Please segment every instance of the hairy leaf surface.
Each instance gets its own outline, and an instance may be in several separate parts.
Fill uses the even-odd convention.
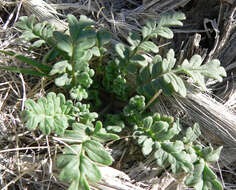
[[[66,101],[64,95],[60,94],[56,95],[56,94],[52,92],[48,94],[46,98],[42,97],[36,103],[34,100],[28,99],[25,103],[24,119],[26,122],[26,127],[30,130],[35,130],[39,125],[39,128],[43,133],[47,135],[51,133],[51,132],[55,132],[56,134],[61,135],[63,134],[65,129],[69,126],[68,120],[69,121],[73,117],[69,114],[73,107],[73,105],[71,101]]]

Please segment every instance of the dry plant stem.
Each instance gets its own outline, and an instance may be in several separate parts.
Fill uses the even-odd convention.
[[[162,89],[160,89],[150,100],[145,107],[143,111],[144,111],[155,101],[158,96],[160,96],[161,92],[162,94]]]
[[[16,147],[19,148],[19,139],[17,130],[17,126],[14,118],[11,116],[11,121],[13,125],[12,126],[15,133],[15,137]],[[20,164],[21,166],[20,157],[19,159],[20,155],[19,150],[16,150],[16,154],[17,166],[18,174],[20,174],[21,170]],[[22,186],[22,182],[20,178],[20,183]]]
[[[205,63],[209,62],[212,58],[213,55],[216,50],[217,47],[219,43],[219,29],[217,24],[215,20],[205,19],[204,20],[204,26],[206,31],[208,31],[207,26],[206,24],[210,22],[212,26],[215,33],[215,40],[214,45],[212,49],[208,54],[205,60],[204,61]],[[206,33],[209,37],[210,38],[211,38],[210,34],[208,32]]]
[[[49,169],[50,176],[51,174],[52,176],[52,164],[53,166],[52,161],[51,154],[51,150],[49,142],[48,136],[46,136],[46,140],[48,149],[49,161],[49,166],[50,164]],[[50,177],[51,179],[51,175]]]
[[[42,146],[38,147],[27,147],[17,148],[2,150],[1,149],[0,154],[8,152],[19,151],[23,150],[38,149],[48,149],[48,146]]]
[[[220,166],[218,161],[217,160],[217,165],[219,173],[220,173],[220,177],[222,184],[223,188],[225,188],[225,185],[222,173]]]
[[[62,138],[53,137],[53,139],[59,142],[67,147],[73,152],[76,154],[78,153],[72,148],[71,147],[71,146],[66,143],[62,140]]]
[[[37,169],[42,165],[45,164],[43,163],[48,161],[46,160],[42,160],[41,162],[28,169],[19,175],[5,186],[1,189],[4,190],[8,190],[8,188],[10,185],[15,183],[20,179],[26,174],[30,173]]]
[[[32,14],[35,14],[40,20],[41,21],[47,21],[54,26],[59,30],[63,31],[67,29],[67,27],[66,23],[65,23],[56,17],[55,15],[58,14],[55,9],[54,9],[48,4],[45,1],[41,0],[24,0],[23,2],[23,6],[26,10]]]
[[[25,81],[24,80],[23,76],[20,72],[19,76],[21,80],[22,84],[22,94],[23,94],[21,107],[21,111],[25,110],[24,109],[24,103],[27,98],[26,97]]]
[[[226,20],[226,22],[222,36],[218,45],[215,51],[214,56],[217,56],[219,53],[223,48],[225,46],[228,39],[233,28],[236,27],[236,23],[234,23],[235,19],[234,20],[234,15],[236,11],[236,4],[235,2],[232,6],[232,8],[230,12],[229,16]]]
[[[14,23],[18,20],[20,12],[20,8],[21,10],[23,0],[21,0],[19,4],[17,4],[18,6],[16,16],[14,20]]]
[[[8,18],[8,19],[4,25],[3,26],[3,30],[5,30],[9,27],[8,26],[14,15],[15,10],[16,12],[16,6],[13,11]]]
[[[123,159],[127,150],[127,146],[123,151],[123,152],[120,159],[119,160],[116,165],[116,168],[119,169],[121,168],[122,162]]]
[[[10,91],[10,88],[8,88],[7,91],[4,96],[2,100],[1,98],[0,108],[0,112],[1,111],[3,107],[4,107]]]
[[[84,4],[77,2],[79,3],[66,3],[54,4],[50,4],[50,6],[57,10],[63,10],[72,8],[73,9],[81,10],[85,10],[89,12],[98,12],[98,10],[90,6],[90,8],[87,7],[89,6],[83,5]]]

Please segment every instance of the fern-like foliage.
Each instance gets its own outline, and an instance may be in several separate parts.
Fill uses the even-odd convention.
[[[217,177],[214,172],[210,169],[206,162],[202,159],[201,159],[195,163],[194,168],[193,174],[186,178],[185,183],[188,186],[194,186],[195,189],[198,190],[212,189],[213,190],[221,190],[223,189],[221,184],[220,183],[217,179]]]
[[[222,186],[214,173],[210,168],[210,163],[218,161],[222,146],[215,150],[211,146],[203,147],[196,142],[200,134],[200,126],[196,124],[184,133],[179,120],[169,116],[146,112],[153,99],[151,98],[159,92],[169,95],[177,93],[184,97],[187,93],[186,83],[191,82],[195,84],[202,90],[206,90],[205,80],[209,78],[222,81],[222,77],[226,76],[226,72],[218,60],[213,60],[205,64],[199,55],[195,55],[189,60],[185,60],[177,66],[174,50],[169,50],[165,58],[158,55],[159,47],[153,42],[151,38],[163,37],[167,39],[173,38],[172,26],[181,26],[185,17],[182,13],[164,14],[158,22],[150,21],[142,28],[141,34],[131,32],[127,38],[128,46],[121,43],[115,45],[115,55],[108,54],[106,47],[112,36],[104,30],[96,30],[96,25],[94,21],[82,15],[79,20],[72,15],[68,15],[69,31],[63,32],[56,31],[45,22],[35,24],[35,17],[22,17],[16,26],[24,31],[22,37],[31,42],[33,47],[39,47],[43,44],[47,44],[51,49],[44,57],[41,64],[23,56],[16,56],[16,58],[29,64],[36,68],[38,76],[49,76],[53,78],[57,86],[66,88],[72,100],[66,100],[64,95],[51,92],[44,98],[40,98],[37,102],[30,99],[25,102],[24,119],[29,130],[40,129],[45,135],[56,134],[66,146],[62,148],[62,153],[57,158],[56,166],[61,169],[59,178],[64,181],[70,183],[69,190],[90,190],[89,183],[97,183],[102,177],[97,165],[108,165],[112,164],[112,158],[102,145],[108,141],[119,139],[118,135],[105,131],[119,132],[127,126],[130,132],[133,128],[133,136],[141,147],[144,156],[154,155],[157,165],[165,169],[170,168],[173,173],[185,172],[186,176],[184,180],[187,187],[193,187],[197,190],[213,189],[221,190]],[[85,98],[88,104],[92,100],[101,105],[97,89],[104,88],[112,97],[122,101],[130,99],[128,105],[124,107],[123,112],[104,114],[106,130],[100,121],[96,121],[98,114],[90,111],[90,105],[81,103]],[[12,68],[7,69],[14,71],[35,74],[34,70],[27,70]],[[15,56],[14,53],[1,50],[4,55]],[[90,89],[94,78],[96,79],[95,89]],[[130,79],[135,80],[136,84],[131,83]],[[147,105],[144,102],[151,99]],[[145,58],[147,53],[150,59]],[[48,66],[48,61],[53,66]]]
[[[172,26],[181,26],[182,22],[185,18],[184,14],[180,13],[176,13],[172,14],[166,14],[162,16],[159,22],[147,21],[147,25],[142,28],[142,36],[141,36],[135,32],[131,32],[127,38],[127,40],[130,46],[127,46],[122,43],[115,44],[115,50],[118,57],[113,61],[108,64],[105,75],[104,80],[104,84],[105,88],[117,95],[117,97],[128,97],[129,93],[129,87],[126,81],[127,74],[136,74],[140,67],[144,67],[148,65],[148,62],[144,55],[146,53],[158,53],[159,47],[155,43],[151,41],[151,38],[156,38],[159,36],[169,39],[173,38],[173,33],[170,28]],[[123,87],[118,90],[113,88],[116,86],[117,80],[122,81],[122,85]]]
[[[69,23],[69,35],[61,32],[54,32],[53,35],[57,49],[63,53],[65,59],[60,61],[53,65],[50,75],[57,75],[57,78],[55,80],[55,84],[58,86],[71,86],[73,87],[70,92],[72,100],[73,99],[81,100],[88,97],[88,95],[85,89],[89,88],[92,83],[92,78],[94,74],[94,70],[89,67],[89,62],[93,56],[98,56],[102,57],[106,50],[103,46],[109,42],[110,38],[110,34],[104,31],[100,31],[96,32],[93,28],[95,24],[92,20],[82,15],[79,21],[72,15],[68,15],[67,19]]]
[[[60,94],[57,95],[51,91],[46,98],[42,97],[36,102],[30,99],[25,102],[25,110],[23,115],[26,122],[26,126],[30,130],[35,130],[39,125],[39,129],[46,135],[49,135],[50,133],[54,133],[60,136],[64,142],[69,145],[63,149],[63,153],[57,159],[57,167],[61,169],[59,177],[62,180],[71,184],[69,189],[78,190],[90,190],[88,182],[97,182],[101,180],[101,174],[97,164],[101,165],[110,165],[113,160],[109,153],[105,149],[102,144],[108,141],[115,140],[120,137],[111,133],[107,133],[103,127],[101,122],[97,121],[95,125],[93,124],[98,115],[97,113],[89,112],[89,105],[83,104],[79,102],[74,105],[70,99],[66,101],[64,95]],[[67,129],[70,125],[72,129]]]
[[[66,100],[63,94],[60,94],[56,95],[56,94],[52,92],[48,94],[46,98],[44,97],[40,98],[37,102],[31,99],[26,100],[25,104],[24,119],[26,122],[26,127],[30,130],[35,130],[39,125],[39,128],[43,133],[47,135],[51,133],[51,132],[55,132],[56,134],[61,135],[63,134],[65,129],[69,126],[69,120],[73,120],[75,119],[71,114],[73,110],[73,105],[72,101],[68,100],[66,102]]]
[[[92,78],[94,75],[94,70],[90,68],[89,63],[94,55],[98,57],[101,63],[103,57],[106,53],[106,49],[104,46],[110,41],[111,37],[110,33],[109,33],[104,30],[95,31],[95,22],[83,15],[78,19],[72,15],[68,15],[67,18],[69,25],[69,34],[63,33],[65,32],[54,31],[53,27],[44,22],[35,24],[35,16],[26,17],[26,16],[20,18],[16,25],[19,28],[23,30],[22,38],[33,43],[32,47],[39,47],[43,44],[46,44],[52,48],[44,57],[42,63],[55,62],[52,67],[49,73],[50,76],[55,76],[55,84],[60,87],[70,87],[71,98],[79,101],[88,97],[88,95],[85,89],[89,88],[93,82]],[[122,85],[124,81],[117,79],[116,84]],[[15,71],[18,72],[24,71],[23,69]],[[58,61],[57,57],[62,58]]]
[[[22,30],[23,30],[21,37],[22,38],[28,41],[35,41],[32,43],[32,47],[38,48],[42,46],[44,44],[49,42],[51,37],[52,37],[54,29],[48,22],[38,23],[36,25],[35,20],[35,16],[33,15],[28,17],[26,16],[22,16],[16,24],[16,28],[17,27]]]
[[[72,130],[66,130],[63,136],[64,141],[72,145],[63,149],[63,154],[57,158],[57,167],[61,169],[59,177],[63,181],[71,183],[69,189],[78,190],[90,190],[89,186],[88,181],[92,182],[96,182],[100,181],[102,177],[100,172],[96,164],[105,165],[110,165],[113,160],[109,153],[105,150],[101,143],[103,143],[111,140],[115,140],[119,138],[118,136],[107,132],[102,128],[102,123],[97,121],[95,127],[77,123],[72,124]]]
[[[222,77],[226,76],[226,73],[223,67],[220,66],[220,62],[215,59],[211,61],[206,64],[202,65],[202,58],[198,55],[194,55],[189,61],[184,59],[183,63],[175,68],[176,60],[174,52],[171,48],[167,54],[166,58],[163,59],[158,55],[154,57],[153,61],[146,66],[141,69],[137,78],[138,92],[148,97],[152,97],[161,89],[164,94],[170,95],[175,92],[179,94],[184,97],[186,96],[187,92],[186,85],[185,87],[185,82],[181,74],[186,74],[191,78],[193,83],[197,84],[202,90],[206,90],[206,86],[205,82],[206,78],[210,78],[215,79],[220,82],[224,79]]]
[[[182,20],[185,20],[185,16],[184,14],[180,12],[177,12],[173,14],[166,14],[161,17],[158,23],[157,23],[153,21],[148,21],[146,26],[142,28],[142,34],[143,38],[147,38],[160,36],[165,38],[170,39],[174,37],[172,30],[168,27],[173,26],[182,26]]]
[[[74,105],[71,100],[66,100],[64,95],[60,93],[57,95],[53,92],[49,92],[46,97],[39,98],[37,102],[31,99],[26,100],[25,105],[25,109],[23,113],[23,118],[26,123],[26,127],[30,130],[34,130],[38,127],[44,133],[42,134],[48,135],[53,132],[59,135],[63,135],[65,130],[69,127],[69,123],[73,123],[76,122],[76,118],[80,120],[80,124],[81,123],[88,125],[92,125],[92,124],[98,116],[98,114],[94,112],[89,112],[89,105],[83,104],[79,102]]]
[[[146,116],[143,110],[145,106],[141,100],[145,100],[141,95],[131,99],[129,104],[124,109],[124,113],[126,113],[128,123],[133,125],[134,131],[133,136],[142,148],[142,153],[146,156],[150,155],[153,151],[156,162],[160,167],[165,168],[170,167],[173,173],[184,172],[191,175],[185,178],[185,184],[190,187],[193,187],[197,190],[212,189],[223,190],[222,186],[213,171],[209,168],[209,163],[216,162],[219,158],[222,146],[215,150],[210,146],[208,147],[203,147],[195,142],[200,134],[200,128],[198,124],[194,124],[193,128],[187,128],[185,136],[181,137],[180,133],[182,130],[179,120],[175,121],[173,117],[161,115],[157,113]],[[136,111],[130,111],[132,107]]]

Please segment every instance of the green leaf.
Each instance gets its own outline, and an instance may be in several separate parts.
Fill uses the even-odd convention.
[[[94,32],[94,37],[91,38],[90,36],[91,34],[86,38],[85,36],[84,39],[80,41],[79,42],[76,46],[75,49],[76,47],[75,51],[77,52],[82,51],[82,52],[93,47],[95,45],[96,41],[95,37],[95,33]],[[84,33],[89,33],[87,32],[86,32]]]
[[[62,60],[64,61],[60,61],[54,64],[51,71],[50,71],[49,75],[61,74],[66,72],[68,68],[68,70],[71,70],[72,69],[70,64],[69,64],[67,60]]]
[[[223,146],[218,147],[215,151],[211,146],[207,147],[206,147],[201,150],[201,157],[207,162],[215,162],[219,160],[220,154],[223,147]]]
[[[63,149],[63,154],[59,155],[57,158],[56,163],[57,167],[61,169],[60,175],[59,176],[60,180],[71,183],[69,189],[73,190],[75,189],[90,190],[87,179],[93,182],[98,182],[101,178],[101,174],[99,170],[95,164],[84,155],[82,150],[83,148],[81,144],[79,145],[72,145]]]
[[[149,64],[149,65],[141,69],[139,74],[137,78],[138,92],[141,94],[145,95],[149,98],[151,98],[160,90],[162,90],[164,94],[169,95],[173,94],[175,92],[179,93],[181,96],[185,97],[187,93],[187,91],[184,83],[182,79],[182,78],[177,75],[176,74],[174,68],[176,61],[175,57],[174,56],[174,52],[171,48],[167,54],[166,58],[162,60],[161,56],[157,56],[153,59],[153,63]]]
[[[88,72],[82,72],[78,74],[77,74],[76,78],[78,82],[78,84],[85,88],[89,88],[93,81],[92,80]]]
[[[163,167],[165,163],[169,163],[171,166],[172,172],[175,173],[176,173],[182,169],[186,172],[191,172],[193,169],[193,164],[192,164],[190,155],[185,152],[184,149],[184,144],[180,141],[176,141],[174,142],[163,142],[161,143],[161,147],[155,151],[155,156],[158,165]]]
[[[192,175],[188,176],[185,180],[185,184],[190,187],[194,187],[197,190],[223,190],[223,188],[219,181],[218,182],[217,177],[212,170],[208,167],[206,163],[201,159],[199,162],[194,165],[194,170]]]
[[[205,163],[201,158],[200,161],[198,163],[194,164],[194,169],[193,174],[189,176],[185,179],[185,183],[186,185],[191,187],[192,186],[196,186],[197,184],[197,190],[200,189],[202,190],[203,183],[202,180],[202,175],[204,170],[205,164]]]
[[[179,12],[175,12],[174,14],[164,14],[161,18],[155,31],[157,35],[158,35],[167,39],[172,39],[173,37],[173,32],[167,27],[174,26],[181,26],[184,24],[181,21],[185,19],[185,15],[183,13]]]
[[[157,121],[152,125],[150,130],[153,134],[153,136],[156,140],[160,141],[169,140],[171,139],[181,131],[179,124],[179,121],[178,121],[171,126],[166,122],[164,121]]]
[[[150,116],[149,116],[143,119],[143,125],[145,129],[150,129],[153,123],[153,118]]]
[[[73,41],[76,41],[80,32],[80,29],[78,25],[78,21],[76,17],[74,15],[68,14],[67,16],[67,20],[69,24],[69,29],[70,35]]]
[[[45,41],[43,40],[39,40],[35,41],[32,45],[32,47],[37,48],[41,47],[44,43],[45,45]]]
[[[33,66],[34,67],[35,67],[45,73],[49,73],[49,72],[51,69],[51,67],[47,65],[40,63],[28,57],[26,57],[22,55],[17,55],[16,53],[9,51],[0,50],[0,53],[14,57],[16,59],[28,64]]]
[[[224,76],[225,78],[227,75],[225,70],[223,66],[222,68],[220,65],[220,61],[216,59],[214,59],[210,61],[209,62],[202,66],[204,76],[208,77],[209,78],[215,79],[220,82],[222,82]]]
[[[144,96],[141,96],[137,95],[133,97],[132,97],[129,102],[129,103],[123,110],[123,111],[126,116],[130,116],[134,114],[136,114],[140,112],[142,112],[145,107],[145,100]]]
[[[115,114],[107,114],[106,116],[105,125],[107,130],[109,131],[118,133],[122,131],[122,130],[125,126],[125,124],[122,120],[121,115]]]
[[[82,146],[80,145],[71,145],[71,147],[69,148],[67,147],[63,149],[63,154],[62,154],[58,156],[56,162],[56,166],[61,169],[62,169],[60,173],[59,178],[63,181],[67,182],[71,182],[73,180],[77,180],[80,176],[81,174],[79,170],[80,164],[80,154],[82,150]]]
[[[92,55],[99,57],[103,55],[100,54],[99,48],[95,46],[96,47],[94,47],[88,50],[90,51]]]
[[[143,41],[145,42],[141,43],[140,48],[146,51],[147,52],[149,52],[158,53],[159,51],[158,45],[157,47],[153,42],[149,41]]]
[[[45,21],[44,22],[35,24],[35,16],[33,15],[28,17],[26,16],[20,17],[18,22],[14,25],[17,27],[23,30],[23,32],[20,38],[23,38],[28,41],[34,40],[32,47],[37,48],[41,47],[43,44],[47,43],[51,43],[51,40],[52,34],[54,30],[53,26],[52,26]]]
[[[128,58],[128,53],[129,55],[128,51],[129,53],[128,49],[123,45],[125,44],[119,43],[115,45],[115,49],[117,53],[121,58],[126,59]]]
[[[65,72],[64,74],[60,76],[55,79],[55,84],[60,87],[63,86],[70,84],[71,80],[68,76],[67,72],[66,74]]]
[[[180,77],[175,74],[171,73],[166,73],[168,74],[163,75],[163,78],[166,83],[171,85],[171,90],[172,88],[175,92],[179,93],[182,97],[185,97],[187,95],[187,91],[185,85],[183,81]]]
[[[94,24],[94,21],[88,18],[84,15],[81,15],[79,21],[78,21],[76,17],[70,14],[66,16],[69,24],[69,29],[71,37],[73,42],[78,44],[78,41],[84,41],[87,36],[88,38],[88,30],[85,28]]]
[[[173,49],[170,49],[167,53],[166,58],[163,59],[162,68],[162,72],[165,73],[170,72],[173,68],[176,62],[175,54]]]
[[[119,136],[112,133],[100,132],[96,132],[98,133],[94,133],[91,137],[92,139],[102,143],[104,143],[108,141],[114,140],[118,140],[119,138]]]
[[[168,13],[163,15],[160,20],[158,24],[160,26],[181,26],[184,24],[181,21],[186,19],[185,15],[183,14],[185,13],[177,12],[172,13],[174,14],[170,14]]]
[[[217,80],[220,82],[222,81],[222,77],[227,75],[223,67],[220,66],[220,62],[217,60],[213,60],[204,65],[200,65],[202,64],[202,60],[200,56],[199,55],[195,55],[190,59],[189,63],[188,60],[184,60],[183,63],[179,66],[178,67],[178,71],[186,74],[191,77],[194,83],[195,83],[204,90],[206,90],[205,77],[212,78]]]
[[[146,67],[148,63],[144,56],[140,55],[135,55],[129,60],[131,64],[133,64],[144,67],[145,65]]]
[[[85,156],[81,155],[81,159],[79,160],[81,160],[80,167],[81,171],[86,175],[89,181],[93,182],[97,182],[101,180],[101,176],[102,177],[100,172],[97,166],[89,159]]]
[[[99,143],[93,140],[88,140],[84,142],[83,145],[87,154],[90,159],[101,164],[108,165],[110,165],[111,164],[113,160],[109,153],[106,151],[105,150],[103,146]]]
[[[159,26],[157,32],[156,30],[156,35],[158,35],[164,38],[168,39],[172,39],[174,36],[173,31],[172,33],[172,29],[171,31],[168,27],[165,27]]]
[[[54,33],[53,31],[53,35],[57,42],[56,44],[57,48],[67,53],[68,53],[69,56],[72,56],[72,44],[68,35],[64,34],[60,32],[55,31]]]
[[[40,72],[34,71],[36,70],[28,69],[21,68],[9,66],[0,66],[0,69],[9,71],[19,73],[25,74],[27,75],[38,76],[42,77],[47,76],[49,75]]]
[[[108,141],[115,140],[119,139],[119,136],[112,133],[107,133],[105,129],[103,127],[101,122],[99,121],[97,121],[95,127],[95,128],[91,136],[91,139],[94,140],[95,140],[99,142],[104,143]]]
[[[90,190],[89,184],[88,183],[85,177],[83,176],[81,176],[79,180],[79,185],[77,189],[82,190]]]
[[[112,36],[110,35],[112,34],[104,30],[99,30],[97,33],[98,46],[100,47],[105,45],[110,42]]]
[[[142,28],[142,34],[143,38],[148,38],[153,37],[157,38],[157,36],[160,36],[169,39],[173,38],[173,33],[170,29],[169,27],[174,26],[182,26],[182,22],[181,21],[185,19],[185,15],[184,14],[179,12],[176,12],[172,14],[169,13],[162,15],[158,23],[157,23],[153,21],[147,21],[147,22],[146,26]]]
[[[194,128],[189,127],[186,132],[186,136],[183,138],[183,142],[186,144],[191,143],[189,142],[194,142],[200,135],[201,134],[200,127],[198,123],[195,123],[193,127]]]
[[[44,97],[39,99],[37,103],[34,101],[30,99],[26,100],[25,104],[24,119],[26,122],[26,127],[30,130],[34,130],[39,126],[40,130],[45,134],[47,135],[51,133],[51,132],[55,132],[56,134],[61,135],[63,134],[65,129],[69,126],[68,120],[71,119],[71,116],[67,114],[72,110],[72,106],[73,106],[71,101],[65,101],[65,97],[61,94],[56,95],[55,93],[51,92],[52,93],[48,93],[47,97],[45,99]]]
[[[69,190],[77,190],[79,187],[79,180],[73,180],[68,189]],[[88,190],[90,189],[85,189]]]
[[[33,25],[35,21],[35,16],[33,15],[29,16],[31,17],[25,16],[23,16],[19,18],[19,21],[14,25],[17,27],[23,30],[28,30],[33,28]]]
[[[79,101],[83,100],[81,99],[86,99],[88,98],[88,94],[86,90],[79,85],[76,87],[71,88],[70,93],[70,97],[73,99],[77,99]]]
[[[72,126],[72,130],[65,130],[63,137],[65,142],[71,143],[76,142],[81,142],[85,141],[89,139],[89,137],[86,132],[86,130],[88,127],[87,125],[80,123],[73,123]]]
[[[154,143],[152,139],[153,138],[148,138],[146,139],[145,139],[142,145],[142,152],[144,155],[145,156],[149,155],[153,149],[153,147],[152,147]]]
[[[137,32],[131,32],[130,34],[129,32],[129,36],[128,34],[127,40],[131,46],[133,48],[137,47],[141,41],[141,38]]]

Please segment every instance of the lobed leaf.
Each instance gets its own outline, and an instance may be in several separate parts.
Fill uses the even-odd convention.
[[[200,161],[195,164],[193,174],[189,176],[185,179],[185,184],[190,187],[194,187],[197,190],[223,190],[223,188],[219,181],[218,182],[217,177],[212,170],[208,167],[204,161],[205,160],[200,159]]]
[[[52,33],[54,34],[53,35],[57,42],[56,45],[58,49],[63,51],[67,53],[68,53],[69,56],[72,56],[72,53],[73,49],[72,44],[68,35],[65,34],[57,31],[56,31]]]
[[[200,65],[202,64],[202,59],[199,55],[195,55],[189,60],[191,61],[185,60],[184,60],[182,64],[179,66],[178,67],[178,71],[182,73],[184,73],[191,77],[194,83],[198,84],[203,90],[206,90],[205,77],[210,78],[212,78],[217,80],[220,82],[222,81],[222,77],[226,76],[226,73],[223,67],[220,66],[220,62],[217,60],[213,60],[204,65]]]
[[[180,141],[176,141],[174,142],[165,142],[161,143],[159,147],[155,152],[155,157],[159,166],[163,166],[166,162],[167,163],[171,165],[172,172],[175,173],[179,172],[182,168],[185,172],[191,172],[193,169],[193,164],[192,164],[190,155],[185,152],[184,149],[184,144]]]
[[[109,165],[111,164],[113,160],[109,153],[106,151],[105,150],[101,144],[93,140],[88,140],[83,143],[83,147],[84,146],[86,153],[87,153],[89,158],[94,161],[104,165]]]
[[[194,128],[189,127],[186,132],[186,136],[183,138],[183,142],[186,144],[192,142],[193,142],[199,137],[201,133],[199,124],[197,123],[195,123],[193,127]]]
[[[55,132],[56,134],[61,135],[63,134],[65,129],[69,126],[68,120],[71,119],[71,116],[67,114],[71,111],[73,106],[71,101],[64,101],[64,96],[61,94],[56,95],[56,94],[52,92],[48,94],[46,98],[43,97],[39,99],[37,103],[34,101],[30,99],[26,100],[25,104],[24,119],[26,122],[26,127],[30,130],[34,130],[39,126],[40,130],[45,134],[47,135],[51,133],[51,132]]]
[[[50,75],[60,74],[64,73],[68,70],[72,71],[70,70],[72,70],[71,66],[68,62],[67,60],[62,60],[64,61],[60,61],[54,64],[49,74]]]
[[[35,16],[33,15],[28,17],[26,16],[20,17],[19,20],[15,25],[17,27],[23,30],[23,32],[21,36],[21,38],[23,38],[28,41],[30,41],[35,40],[32,45],[32,47],[36,48],[40,47],[47,42],[47,43],[51,43],[51,38],[53,35],[54,28],[45,21],[44,22],[35,24]]]
[[[174,52],[171,48],[167,54],[166,58],[162,60],[161,56],[157,56],[153,59],[153,63],[151,63],[147,66],[141,69],[138,76],[137,77],[138,88],[138,92],[145,95],[150,98],[154,96],[159,90],[162,90],[164,94],[169,95],[173,94],[175,92],[179,93],[181,96],[185,97],[187,93],[187,91],[184,83],[182,79],[182,78],[177,75],[176,74],[173,69],[175,65],[176,61],[175,57],[174,56]]]
[[[202,149],[200,154],[203,159],[207,162],[215,162],[219,160],[220,154],[223,147],[222,146],[218,147],[215,151],[211,146],[207,147],[206,147]]]
[[[143,27],[142,32],[142,34],[143,38],[147,38],[160,36],[165,38],[169,39],[173,38],[173,33],[170,29],[169,27],[174,26],[182,26],[182,22],[181,21],[185,19],[185,15],[184,14],[179,12],[176,12],[172,14],[169,13],[162,15],[158,23],[157,23],[153,21],[147,21],[147,23],[145,27]]]

